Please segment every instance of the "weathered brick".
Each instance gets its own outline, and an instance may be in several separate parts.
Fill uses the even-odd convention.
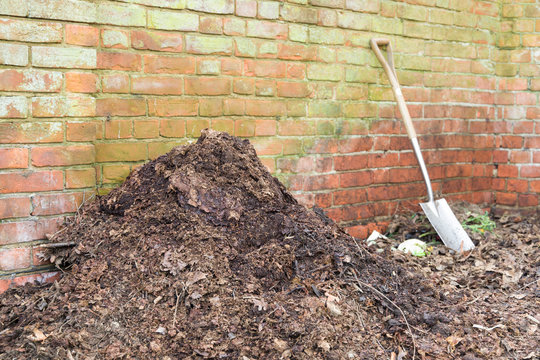
[[[245,75],[249,76],[266,77],[278,78],[282,78],[286,77],[286,63],[278,61],[266,60],[246,60],[244,68],[245,68]]]
[[[145,72],[150,73],[184,74],[194,74],[196,65],[194,58],[190,57],[175,57],[171,56],[149,55],[144,55],[144,62]]]
[[[75,0],[49,0],[45,1],[41,0],[28,0],[28,13],[30,18],[41,18],[66,20],[91,23],[96,21],[96,4],[90,2]],[[69,8],[69,12],[65,10]]]
[[[232,52],[232,39],[228,38],[223,38],[211,36],[186,35],[186,51],[190,53],[199,54],[230,55]]]
[[[59,92],[62,86],[62,73],[55,71],[51,71],[27,69],[23,70],[5,69],[0,69],[0,91],[18,91],[41,92]]]
[[[140,71],[142,67],[142,59],[141,55],[132,53],[122,52],[98,52],[97,55],[97,68],[100,69],[116,70],[133,71]]]
[[[96,49],[74,48],[65,48],[41,46],[32,46],[32,65],[40,67],[69,68],[76,68],[91,69],[96,67],[97,62]]]
[[[133,129],[133,122],[129,119],[117,119],[113,120],[108,120],[105,125],[105,139],[126,139],[132,137]]]
[[[293,41],[306,43],[308,40],[308,27],[305,25],[290,24],[289,27],[289,40]]]
[[[0,143],[44,143],[59,142],[63,141],[63,127],[61,122],[32,122],[24,123],[19,122],[15,123],[0,123]]]
[[[202,130],[208,128],[210,125],[210,121],[207,119],[190,119],[186,120],[186,130],[187,136],[192,137],[200,137],[201,133]]]
[[[103,183],[119,183],[123,182],[130,172],[130,165],[103,165]]]
[[[95,113],[99,116],[137,116],[146,115],[146,102],[144,99],[136,98],[123,99],[119,98],[103,98],[97,99],[96,106],[97,108]]]
[[[199,59],[197,63],[197,74],[206,75],[217,75],[220,73],[221,69],[221,61],[212,59]]]
[[[307,75],[308,79],[313,80],[318,80],[339,81],[343,78],[343,69],[338,65],[313,64],[310,64],[307,69]]]
[[[66,183],[66,189],[74,189],[95,187],[96,183],[96,173],[95,168],[78,168],[76,169],[66,169],[65,173]]]
[[[0,118],[26,118],[28,114],[27,98],[22,96],[2,96],[0,99]]]
[[[358,30],[371,30],[371,21],[372,17],[370,15],[353,13],[349,12],[339,12],[338,14],[337,25],[342,28]]]
[[[28,14],[28,2],[22,2],[18,0],[0,0],[0,14],[3,15],[19,16],[26,17]]]
[[[95,158],[94,145],[77,145],[75,146],[38,147],[33,148],[31,153],[32,161],[32,165],[37,167],[48,166],[63,166],[85,164],[90,164],[94,162]]]
[[[148,28],[167,30],[190,31],[199,31],[199,16],[192,13],[184,13],[156,10],[148,10]]]
[[[10,193],[44,191],[61,190],[63,187],[63,175],[62,171],[52,170],[54,171],[36,171],[18,172],[4,173],[0,174],[0,194]]]
[[[226,18],[224,19],[223,20],[223,30],[224,34],[234,36],[244,36],[246,32],[246,25],[245,21],[240,19],[234,18]]]
[[[96,22],[103,24],[109,24],[123,26],[146,26],[146,12],[144,8],[139,6],[130,4],[128,5],[109,3],[98,3]]]
[[[252,79],[248,79],[236,78],[238,79],[234,79],[233,86],[233,92],[237,94],[241,94],[245,95],[254,93],[254,85],[255,81]]]
[[[22,248],[16,248],[0,249],[0,271],[16,270],[27,268],[31,266],[31,248],[26,247]]]
[[[33,216],[44,215],[55,215],[76,212],[78,207],[81,203],[82,199],[82,193],[61,193],[59,194],[36,195],[31,197],[33,207],[32,214]]]
[[[159,132],[161,136],[166,137],[176,137],[180,138],[185,136],[185,119],[162,119],[160,121]]]
[[[66,139],[69,141],[79,142],[92,141],[96,140],[96,124],[92,122],[66,122]]]
[[[259,18],[268,19],[278,19],[279,17],[279,3],[274,1],[260,1],[258,4],[258,14]]]
[[[258,96],[275,96],[276,92],[276,82],[273,80],[257,80],[255,83],[255,94]]]
[[[157,138],[159,135],[159,124],[158,120],[150,119],[142,119],[134,121],[134,127],[133,131],[135,138],[142,139]]]
[[[198,99],[189,99],[175,98],[169,97],[167,98],[157,98],[148,100],[149,115],[154,116],[162,116],[166,117],[175,116],[198,116]]]
[[[223,21],[224,20],[219,17],[209,16],[204,16],[200,18],[200,27],[199,32],[207,34],[223,34]]]
[[[282,101],[270,100],[247,100],[245,105],[246,107],[246,115],[255,116],[276,116],[285,115],[286,111],[286,106]]]
[[[143,50],[163,51],[172,52],[181,52],[183,47],[182,35],[163,32],[136,30],[131,31],[131,43],[133,48]]]
[[[13,44],[5,43],[0,43],[0,64],[5,65],[24,66],[28,65],[28,46],[24,45]]]
[[[67,103],[65,97],[32,97],[32,115],[35,117],[64,117],[67,113]]]
[[[131,92],[137,94],[147,94],[170,95],[181,95],[183,92],[183,80],[182,78],[167,76],[132,76],[131,81]]]
[[[5,169],[24,168],[28,167],[28,149],[24,148],[0,148],[0,169]]]
[[[73,72],[69,72],[65,74],[66,78],[66,91],[78,93],[95,93],[97,90],[97,84],[98,78],[96,74],[90,73]]]
[[[190,77],[185,79],[185,93],[188,95],[226,95],[231,93],[231,80],[224,78],[218,79],[210,77],[198,77],[194,78]]]
[[[216,0],[212,1],[200,0],[187,0],[187,8],[192,10],[210,13],[227,14],[233,14],[234,10],[234,0]]]
[[[235,55],[239,57],[255,57],[257,53],[257,43],[255,40],[243,38],[238,38],[236,39],[235,40]]]
[[[3,40],[22,41],[27,42],[37,42],[44,43],[42,42],[57,43],[62,41],[62,24],[58,23],[44,22],[38,22],[22,20],[8,19],[0,19],[0,39]]]
[[[294,82],[277,82],[277,92],[278,96],[285,97],[302,97],[300,98],[310,97],[312,93],[312,88],[308,83],[304,82],[300,83]]]
[[[248,17],[255,17],[257,14],[257,1],[253,0],[236,0],[236,14],[237,16]]]
[[[147,147],[146,143],[136,142],[138,143],[102,143],[96,144],[96,162],[119,161],[139,161],[147,159]]]
[[[86,25],[70,24],[66,24],[65,33],[66,31],[66,43],[73,45],[90,46],[95,47],[99,44],[99,29],[95,27]]]
[[[266,21],[254,20],[248,20],[247,23],[247,36],[251,37],[255,37],[271,39],[283,39],[287,38],[288,28],[286,24],[270,22]]]
[[[31,209],[31,205],[29,197],[11,197],[9,198],[4,198],[0,199],[0,219],[14,218],[21,217],[26,217],[30,215]]]
[[[63,221],[63,218],[47,218],[43,219],[5,223],[0,224],[0,245],[27,242],[36,240],[45,239],[46,234],[52,234],[57,231]]]
[[[128,93],[130,87],[129,80],[129,76],[125,74],[112,74],[110,75],[103,75],[101,84],[103,93]]]
[[[129,35],[127,31],[116,30],[108,29],[102,29],[101,34],[101,42],[103,47],[110,48],[114,48],[127,49],[129,46]]]
[[[288,4],[283,4],[280,12],[282,17],[285,21],[297,23],[301,23],[316,24],[317,22],[317,10],[313,8],[297,6],[292,5]]]
[[[310,27],[309,30],[309,40],[314,43],[320,44],[339,45],[343,45],[345,42],[345,35],[343,30],[337,29],[331,29],[319,27]]]

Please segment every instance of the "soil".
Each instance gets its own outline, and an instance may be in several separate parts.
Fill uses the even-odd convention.
[[[74,246],[57,248],[48,256],[65,274],[54,285],[28,286],[10,289],[0,297],[0,359],[367,359],[522,359],[540,356],[539,341],[540,224],[537,218],[502,217],[495,231],[475,237],[477,248],[466,257],[453,254],[439,243],[426,258],[416,258],[391,249],[405,238],[426,231],[425,219],[397,216],[391,227],[393,238],[380,239],[371,246],[346,234],[318,209],[309,210],[299,204],[263,166],[250,142],[207,129],[195,144],[180,147],[132,172],[124,184],[107,195],[87,204],[50,240],[54,243],[68,243]]]

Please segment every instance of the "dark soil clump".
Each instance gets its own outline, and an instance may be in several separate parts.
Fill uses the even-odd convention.
[[[74,248],[55,250],[51,260],[66,270],[64,276],[53,285],[11,289],[0,297],[0,359],[88,359],[197,359],[368,359],[389,358],[391,353],[434,359],[482,356],[472,345],[476,339],[460,340],[450,348],[448,342],[465,310],[453,306],[469,301],[462,293],[440,292],[429,277],[409,271],[410,266],[394,259],[391,250],[376,252],[347,235],[320,211],[311,211],[300,205],[281,184],[266,171],[249,142],[207,129],[195,144],[179,147],[134,171],[122,186],[106,196],[84,206],[82,212],[54,237],[53,242],[76,242]],[[441,304],[451,304],[448,310]]]

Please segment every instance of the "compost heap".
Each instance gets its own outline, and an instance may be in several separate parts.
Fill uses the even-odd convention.
[[[50,240],[56,243],[75,243],[73,247],[56,249],[49,257],[66,272],[54,285],[30,286],[11,289],[0,297],[0,359],[56,358],[75,359],[91,358],[188,359],[202,358],[225,359],[369,359],[388,358],[392,352],[399,358],[454,358],[475,359],[474,350],[479,338],[452,340],[452,327],[473,321],[462,316],[470,307],[454,305],[470,300],[466,297],[452,298],[452,292],[439,293],[423,275],[416,275],[375,253],[346,234],[319,210],[312,211],[298,204],[281,183],[267,172],[249,142],[207,129],[195,144],[179,147],[134,171],[122,186],[96,201],[86,204],[78,215]]]

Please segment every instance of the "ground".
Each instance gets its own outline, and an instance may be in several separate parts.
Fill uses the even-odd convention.
[[[457,255],[435,242],[428,257],[418,258],[391,249],[408,237],[436,240],[422,216],[396,215],[387,237],[378,239],[374,244],[350,237],[318,209],[309,210],[299,204],[266,170],[247,141],[209,130],[193,145],[180,147],[134,171],[120,188],[88,204],[57,233],[51,237],[52,243],[63,244],[48,255],[65,274],[53,285],[17,287],[0,296],[0,359],[146,359],[381,359],[531,359],[539,356],[539,219],[508,216],[498,219],[496,229],[473,234],[477,247],[471,254]],[[478,209],[463,205],[455,211],[462,217],[481,215]]]

